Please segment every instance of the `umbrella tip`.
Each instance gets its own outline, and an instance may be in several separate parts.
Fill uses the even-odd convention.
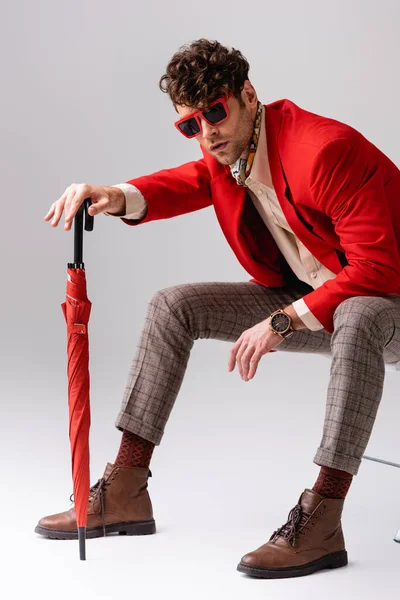
[[[86,527],[78,527],[78,531],[79,547],[80,560],[86,560],[86,543],[85,545],[86,537]]]

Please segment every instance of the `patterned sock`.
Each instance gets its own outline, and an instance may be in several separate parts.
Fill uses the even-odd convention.
[[[317,479],[312,489],[314,491],[327,498],[338,499],[344,499],[346,496],[351,484],[353,477],[353,475],[347,472],[325,466],[322,466]]]
[[[114,464],[117,466],[126,467],[136,467],[149,468],[150,462],[154,448],[154,444],[153,443],[126,430],[123,430],[123,433],[121,443],[117,457]]]

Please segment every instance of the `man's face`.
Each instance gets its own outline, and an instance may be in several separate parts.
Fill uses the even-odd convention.
[[[209,153],[219,162],[224,165],[231,165],[235,163],[237,159],[243,155],[247,156],[247,154],[253,131],[253,126],[257,108],[257,97],[254,89],[248,80],[245,85],[241,93],[242,102],[233,96],[229,97],[227,101],[229,112],[229,117],[219,125],[211,125],[200,115],[202,128],[199,134],[195,136],[197,140],[205,150]],[[176,108],[181,117],[185,117],[194,112],[193,108],[177,105]]]

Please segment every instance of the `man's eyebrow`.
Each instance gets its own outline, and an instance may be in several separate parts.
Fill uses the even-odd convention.
[[[193,109],[190,114],[189,112],[188,115],[185,115],[189,117],[192,114],[198,112],[203,112],[199,109]],[[175,111],[179,114],[178,109],[177,111],[177,106],[174,104]]]

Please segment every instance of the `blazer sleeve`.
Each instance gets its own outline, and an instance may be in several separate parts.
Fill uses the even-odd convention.
[[[328,333],[332,333],[334,329],[334,313],[339,304],[350,297],[359,295],[382,296],[392,293],[400,294],[400,262],[398,249],[387,200],[385,195],[383,178],[380,169],[377,149],[360,134],[354,132],[347,137],[330,141],[319,151],[314,167],[311,171],[310,189],[317,208],[329,216],[338,235],[348,263],[335,277],[303,297],[306,304]]]
[[[136,187],[142,195],[147,205],[147,212],[143,218],[135,220],[121,217],[125,223],[132,226],[151,221],[170,218],[198,210],[212,205],[212,200],[210,188],[210,172],[203,158],[197,161],[192,161],[174,168],[161,170],[152,174],[133,179],[126,182]]]

